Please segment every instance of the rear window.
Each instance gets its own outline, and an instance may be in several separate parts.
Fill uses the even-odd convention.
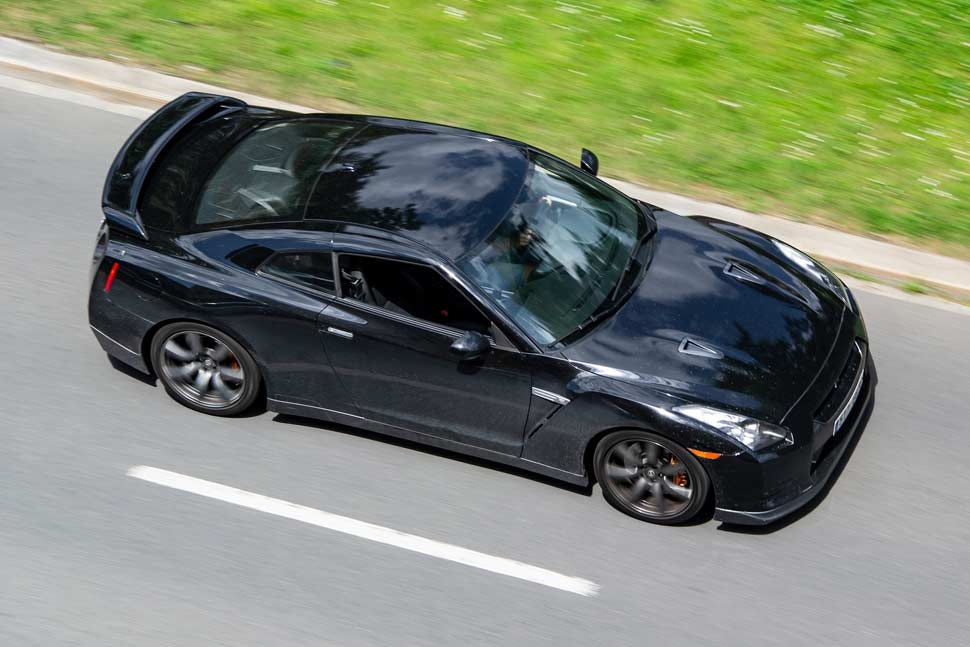
[[[193,208],[203,184],[212,169],[237,141],[253,128],[252,123],[236,114],[192,125],[184,129],[161,155],[150,171],[140,197],[139,214],[146,228],[168,231],[181,231],[185,229],[187,217]]]
[[[240,142],[222,161],[202,192],[193,223],[198,228],[229,226],[244,222],[297,220],[301,218],[309,194],[324,164],[328,162],[339,145],[353,133],[355,125],[340,123],[302,120],[272,124],[259,129]]]

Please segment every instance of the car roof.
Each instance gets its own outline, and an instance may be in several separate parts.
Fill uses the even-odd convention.
[[[519,142],[463,129],[398,119],[327,114],[326,120],[353,120],[363,124],[353,137],[343,145],[323,170],[306,210],[306,220],[326,220],[354,224],[395,233],[422,243],[451,259],[459,258],[479,244],[499,223],[511,208],[525,180],[529,167],[528,148]]]

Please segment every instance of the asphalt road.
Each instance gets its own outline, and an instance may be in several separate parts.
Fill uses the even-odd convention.
[[[849,462],[826,498],[808,514],[767,534],[742,533],[713,522],[682,528],[657,528],[625,518],[594,496],[480,463],[273,414],[230,420],[202,416],[173,404],[161,390],[111,367],[86,325],[86,273],[98,223],[100,188],[109,162],[137,120],[71,103],[0,89],[0,645],[695,645],[964,645],[970,637],[970,471],[970,315],[859,290],[856,295],[866,315],[881,379],[874,413]],[[593,581],[601,587],[598,596],[585,597],[126,477],[134,464],[166,469]]]

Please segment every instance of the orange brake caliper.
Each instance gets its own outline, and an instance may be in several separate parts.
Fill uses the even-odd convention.
[[[686,472],[679,472],[673,476],[671,480],[676,486],[683,487],[687,487],[688,483]],[[677,461],[675,457],[671,456],[670,463],[672,465],[677,464]]]

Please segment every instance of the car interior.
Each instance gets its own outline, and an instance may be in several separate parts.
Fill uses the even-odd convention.
[[[312,252],[308,253],[289,253],[276,255],[260,267],[260,272],[288,280],[304,284],[310,287],[330,293],[335,293],[335,285],[333,274],[332,255],[328,253]]]
[[[486,334],[492,334],[490,322],[473,304],[433,268],[417,264],[363,256],[339,255],[339,263],[343,296],[396,313],[461,330],[471,330]]]
[[[352,127],[344,125],[321,125],[309,123],[285,123],[258,131],[245,140],[229,154],[208,184],[202,197],[195,224],[203,225],[227,221],[250,220],[283,220],[292,218],[300,213],[310,188],[318,176],[322,163],[329,157],[337,143]]]

